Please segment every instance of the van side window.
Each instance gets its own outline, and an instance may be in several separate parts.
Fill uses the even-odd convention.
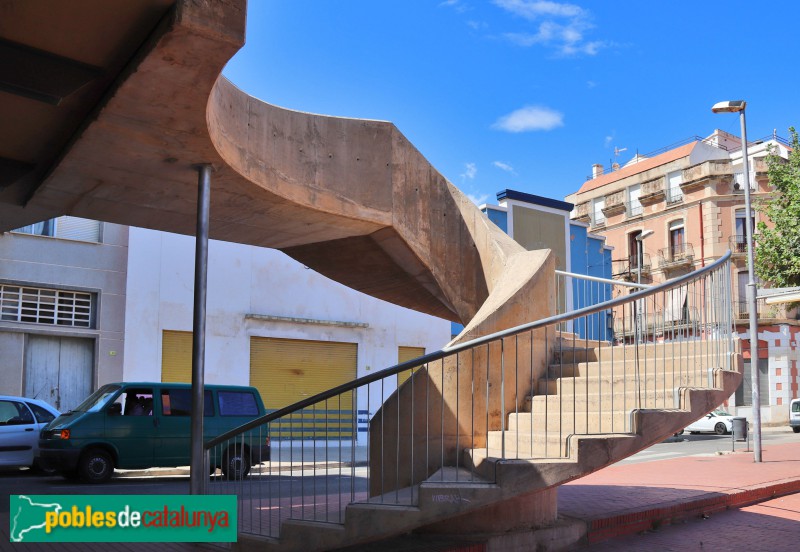
[[[252,392],[232,391],[218,391],[219,405],[220,416],[258,416],[259,412],[255,397]]]
[[[192,407],[192,395],[190,389],[162,389],[161,393],[162,409],[163,416],[190,416]],[[211,390],[204,391],[204,417],[209,417],[214,415],[214,408]]]
[[[119,395],[109,409],[115,411],[117,415],[121,412],[125,416],[153,416],[153,392],[152,388],[129,388]]]
[[[796,402],[792,402],[791,409],[791,411],[796,413],[799,412],[800,412],[800,401],[794,401]]]

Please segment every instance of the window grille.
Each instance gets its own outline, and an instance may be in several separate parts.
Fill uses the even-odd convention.
[[[0,288],[0,320],[5,321],[30,323],[87,328],[92,327],[92,294],[88,293],[50,289],[26,287],[2,284]]]

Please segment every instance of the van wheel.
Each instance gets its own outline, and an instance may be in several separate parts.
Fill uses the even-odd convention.
[[[800,433],[800,426],[796,426],[792,428],[795,434],[796,433]]]
[[[245,478],[248,474],[251,466],[248,452],[245,447],[233,447],[224,454],[221,469],[224,477],[229,480],[237,480]]]
[[[83,481],[89,483],[102,483],[108,481],[112,476],[114,469],[114,464],[113,459],[110,454],[101,449],[90,449],[82,454],[78,466],[78,473]]]

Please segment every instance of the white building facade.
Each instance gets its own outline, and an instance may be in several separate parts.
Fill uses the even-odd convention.
[[[278,251],[211,240],[209,244],[205,371],[205,382],[258,386],[268,412],[367,374],[442,348],[450,339],[450,322],[375,299],[325,278]],[[190,381],[195,238],[130,227],[127,290],[124,377],[126,381]],[[366,405],[366,397],[358,399],[359,420],[379,405]],[[348,403],[341,410],[352,410]]]

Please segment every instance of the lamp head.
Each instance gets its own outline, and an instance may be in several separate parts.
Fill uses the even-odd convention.
[[[651,229],[645,229],[647,230],[643,230],[640,234],[635,237],[636,240],[641,242],[641,241],[650,236],[655,232]]]
[[[746,101],[742,100],[737,100],[733,101],[725,101],[716,103],[712,108],[712,113],[739,112],[744,111],[746,106]]]

